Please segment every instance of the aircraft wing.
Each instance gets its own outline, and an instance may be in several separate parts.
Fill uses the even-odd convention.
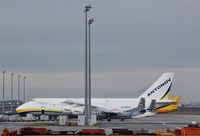
[[[70,105],[77,105],[74,107],[83,107],[84,106],[84,102],[82,101],[76,100],[72,100],[68,99],[66,100],[62,103],[66,103]],[[111,110],[111,108],[104,105],[97,104],[93,104],[92,103],[91,108],[96,109],[102,109],[106,111],[104,112],[110,112]]]
[[[79,106],[77,105],[84,106],[84,103],[80,101],[76,100],[72,100],[68,99],[62,102],[64,103],[68,103],[66,104],[72,105],[77,104],[75,105]]]

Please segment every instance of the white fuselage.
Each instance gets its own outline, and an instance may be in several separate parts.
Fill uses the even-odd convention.
[[[20,106],[17,108],[17,112],[35,112],[43,110],[49,112],[70,112],[79,114],[83,113],[84,107],[84,99],[82,98],[41,98],[37,98]],[[125,99],[121,98],[93,98],[91,101],[92,108],[93,107],[98,107],[99,109],[103,109],[108,111],[106,112],[121,112],[129,110],[134,108],[138,106],[137,105],[139,101],[138,99],[129,98]]]
[[[74,114],[83,114],[84,108],[84,99],[82,98],[36,98],[31,101],[24,104],[18,107],[16,111],[19,113],[37,112],[41,112],[43,110],[46,112],[56,112]],[[93,98],[91,101],[92,108],[93,107],[95,107],[93,111],[94,112],[102,111],[107,112],[115,113],[124,112],[135,108],[138,106],[139,100],[138,98]],[[148,101],[147,100],[146,105],[147,107],[150,103],[150,101]],[[161,104],[156,107],[158,108],[164,106]]]

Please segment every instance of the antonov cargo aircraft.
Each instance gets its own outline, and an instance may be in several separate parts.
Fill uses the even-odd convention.
[[[156,109],[162,108],[171,104],[175,101],[168,99],[165,98],[169,92],[172,85],[172,84],[174,73],[165,73],[160,76],[142,95],[137,98],[92,98],[91,103],[91,108],[93,113],[95,113],[100,116],[104,116],[106,118],[111,119],[112,117],[127,118],[137,118],[154,115],[156,114]],[[72,115],[77,115],[84,114],[84,99],[82,98],[37,98],[20,106],[16,109],[17,113],[21,114],[28,113],[33,113],[31,114],[38,113],[43,114],[54,113]]]

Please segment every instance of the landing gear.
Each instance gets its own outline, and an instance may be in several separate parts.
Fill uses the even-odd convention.
[[[108,122],[111,122],[111,115],[109,114],[107,114]]]

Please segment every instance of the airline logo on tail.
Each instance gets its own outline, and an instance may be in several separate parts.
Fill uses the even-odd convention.
[[[148,93],[148,97],[153,94],[153,93],[158,91],[160,89],[171,81],[171,78],[168,79],[158,86]]]

